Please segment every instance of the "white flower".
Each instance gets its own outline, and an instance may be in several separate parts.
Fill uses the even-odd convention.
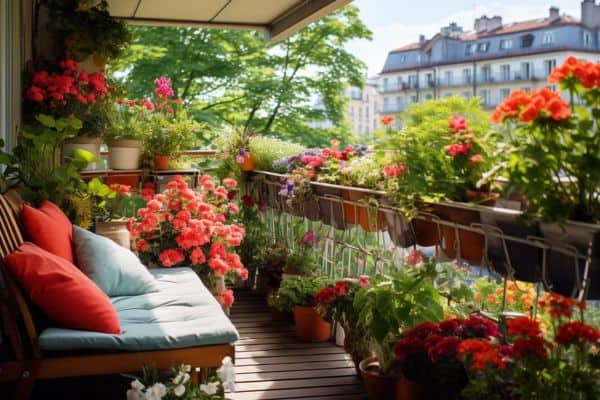
[[[133,389],[128,389],[126,393],[127,400],[144,400],[145,397],[143,392],[141,390]]]
[[[167,390],[165,385],[161,383],[155,383],[155,384],[147,389],[146,394],[146,400],[160,400],[167,394]]]
[[[218,382],[211,382],[207,384],[201,384],[200,386],[200,390],[210,395],[213,395],[217,393],[218,387]]]
[[[185,392],[185,386],[181,384],[181,385],[176,386],[173,390],[173,392],[177,397],[181,397]]]
[[[223,384],[224,389],[233,392],[235,389],[235,368],[231,358],[228,356],[223,359],[221,367],[217,370],[217,374],[221,380]]]
[[[189,373],[191,370],[191,365],[187,364],[182,366],[182,370],[187,373]]]
[[[140,381],[136,379],[137,380],[132,381],[131,384],[132,389],[137,390],[139,391],[144,389],[145,387]]]
[[[181,371],[173,378],[172,383],[176,385],[180,385],[184,384],[188,382],[190,378],[190,375],[187,373]]]

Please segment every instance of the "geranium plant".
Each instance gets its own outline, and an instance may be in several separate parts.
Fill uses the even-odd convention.
[[[282,282],[280,287],[276,293],[271,294],[268,298],[269,305],[281,311],[293,311],[295,306],[317,306],[317,301],[315,297],[318,292],[328,284],[328,280],[323,277],[298,277],[298,278],[286,280]]]
[[[34,115],[39,114],[51,115],[57,118],[76,116],[83,124],[80,134],[96,135],[102,133],[106,126],[106,113],[104,109],[104,103],[111,88],[107,84],[106,79],[103,73],[89,73],[85,70],[81,70],[78,63],[70,59],[66,59],[59,62],[55,70],[38,70],[34,72],[25,92],[26,105]]]
[[[586,306],[585,302],[580,302],[554,294],[550,294],[540,301],[540,307],[544,308],[552,317],[549,327],[543,327],[538,321],[525,317],[506,320],[504,341],[497,343],[485,342],[475,339],[461,343],[458,349],[458,355],[464,361],[470,376],[470,382],[463,392],[463,396],[468,399],[509,398],[540,400],[585,399],[597,399],[600,395],[600,360],[597,347],[600,342],[600,330],[584,323],[581,319],[582,311]]]
[[[510,142],[512,146],[506,168],[510,185],[509,190],[519,189],[525,197],[527,214],[550,221],[563,221],[567,219],[596,223],[600,221],[600,198],[597,191],[600,186],[600,135],[597,122],[600,111],[600,63],[585,62],[569,56],[564,64],[556,68],[547,79],[550,84],[559,84],[561,89],[568,94],[570,102],[565,101],[559,92],[544,88],[528,93],[521,90],[514,91],[496,110],[492,116],[494,122],[505,122],[509,128]]]
[[[295,246],[289,251],[283,272],[296,275],[311,275],[315,270],[317,266],[315,254],[315,247],[317,243],[316,233],[311,230],[307,230],[303,235]]]
[[[128,227],[141,260],[147,264],[161,267],[190,266],[195,269],[208,287],[214,287],[214,277],[222,277],[233,274],[247,280],[248,272],[233,249],[239,246],[244,237],[244,227],[231,221],[232,217],[239,212],[239,205],[229,200],[228,192],[238,184],[233,179],[224,179],[221,187],[208,175],[203,175],[200,179],[200,191],[193,191],[181,176],[177,176],[167,184],[167,188],[164,192],[150,197],[145,208],[138,210],[136,218],[130,220]],[[232,306],[233,294],[228,290],[218,299],[227,306]]]

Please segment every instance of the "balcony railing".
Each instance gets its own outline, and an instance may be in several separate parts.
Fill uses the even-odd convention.
[[[417,83],[412,83],[402,82],[400,83],[390,84],[386,85],[382,85],[380,88],[380,92],[383,93],[388,93],[404,91],[411,90],[415,90],[419,88],[419,84]]]
[[[446,87],[469,86],[475,83],[479,85],[504,83],[508,83],[515,82],[513,83],[532,81],[536,81],[542,79],[538,74],[532,73],[526,75],[520,72],[515,72],[511,73],[478,74],[477,79],[469,78],[468,79],[462,78],[454,78],[450,79],[444,78],[437,80],[437,87]]]
[[[562,233],[560,226],[540,223],[529,225],[521,221],[521,212],[509,209],[454,202],[446,202],[430,205],[411,222],[389,201],[385,192],[319,183],[312,183],[315,200],[305,204],[301,210],[292,209],[280,191],[286,183],[286,175],[255,171],[253,178],[253,190],[268,207],[267,224],[276,240],[281,240],[293,248],[299,240],[294,235],[294,225],[303,220],[307,228],[315,231],[323,247],[318,253],[322,268],[332,278],[381,272],[397,254],[417,244],[437,247],[436,253],[443,251],[447,256],[476,265],[509,278],[542,283],[547,289],[553,287],[558,291],[576,297],[585,296],[587,290],[595,298],[600,290],[596,281],[600,276],[600,270],[593,267],[600,264],[600,254],[592,248],[599,244],[600,226],[571,222],[564,229],[578,231],[582,239]],[[473,256],[463,252],[462,246],[476,243],[482,251]],[[418,236],[424,225],[434,229],[426,236]],[[472,222],[465,223],[467,214],[472,215]],[[365,197],[377,200],[366,205]],[[460,220],[452,215],[461,214]],[[558,240],[554,233],[563,238]]]

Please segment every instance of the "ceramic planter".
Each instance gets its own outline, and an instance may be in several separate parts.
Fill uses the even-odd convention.
[[[600,227],[593,225],[568,221],[563,226],[556,223],[540,223],[540,230],[543,236],[549,243],[559,247],[571,246],[577,249],[579,254],[586,255],[591,252],[591,262],[589,266],[589,284],[587,298],[598,298],[600,294]],[[578,273],[580,284],[584,275],[585,261],[580,259],[578,263],[573,256],[566,255],[555,250],[548,250],[547,255],[547,269],[546,276],[548,283],[552,285],[552,290],[566,296],[573,296],[578,283]]]
[[[331,325],[323,319],[315,310],[313,306],[294,306],[294,318],[296,326],[296,332],[299,340],[306,342],[323,342],[328,341],[331,337]]]
[[[344,212],[341,199],[342,199],[342,190],[339,188],[324,186],[316,184],[312,186],[318,198],[319,210],[319,216],[321,221],[326,224],[332,226],[337,229],[346,229],[346,221],[344,217]]]
[[[87,151],[91,153],[100,161],[100,153],[101,139],[98,137],[93,137],[81,136],[73,138],[66,142],[62,146],[62,158],[63,160],[70,155],[71,152],[76,149],[82,149]],[[87,167],[83,171],[90,171],[98,169],[100,162],[89,163]]]
[[[362,360],[359,365],[360,371],[362,377],[370,400],[420,400],[425,398],[425,391],[423,386],[412,382],[405,378],[402,374],[386,376],[380,374],[380,367],[378,361],[373,357]]]
[[[130,233],[127,228],[127,219],[117,219],[119,220],[100,221],[96,222],[95,229],[95,233],[102,236],[106,237],[112,240],[116,243],[125,248],[130,249],[131,243]]]
[[[254,171],[256,168],[255,160],[252,154],[251,153],[247,153],[244,157],[243,161],[240,165],[240,169],[243,171],[247,172]]]
[[[140,162],[141,150],[143,143],[141,140],[117,140],[107,143],[109,151],[108,162],[109,169],[122,170],[135,170],[140,168]]]
[[[156,155],[154,157],[154,169],[157,170],[169,170],[170,156]]]

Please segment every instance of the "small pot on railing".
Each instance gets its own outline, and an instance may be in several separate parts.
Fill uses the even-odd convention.
[[[351,224],[360,224],[364,231],[369,232],[375,232],[381,230],[385,230],[387,226],[387,221],[384,214],[366,204],[351,204],[344,202],[344,211],[347,222]],[[361,203],[369,194],[364,192],[348,189],[342,189],[342,196],[343,199],[353,203]]]
[[[154,158],[154,169],[157,170],[168,170],[171,157],[167,155],[155,155]]]
[[[248,172],[253,171],[256,169],[256,165],[255,160],[252,154],[248,152],[243,156],[243,160],[240,164],[240,169],[245,172]]]

